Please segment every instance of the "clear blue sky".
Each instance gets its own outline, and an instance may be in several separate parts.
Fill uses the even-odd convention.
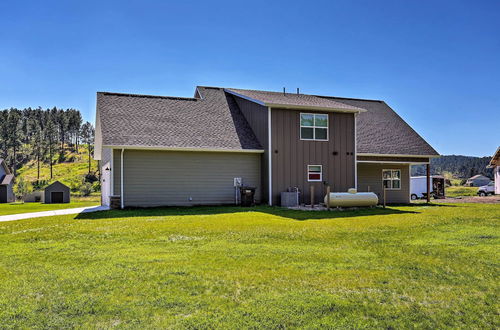
[[[193,96],[195,84],[274,90],[301,88],[301,92],[350,97],[383,99],[390,105],[442,154],[492,155],[500,143],[500,1],[350,1],[151,1],[0,1],[0,108],[33,106],[75,108],[80,109],[87,120],[94,121],[96,91],[108,91],[182,96]]]

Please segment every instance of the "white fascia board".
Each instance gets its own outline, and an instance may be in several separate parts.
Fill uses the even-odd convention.
[[[369,161],[371,160],[363,161],[364,160],[358,161],[358,160],[355,162],[359,163],[363,163],[386,164],[409,164],[413,165],[422,164],[429,164],[429,162],[423,162],[425,161],[420,162],[416,162],[400,161]]]
[[[175,151],[198,152],[222,152],[243,153],[264,153],[264,150],[260,149],[234,149],[212,148],[185,148],[171,147],[149,146],[125,145],[105,145],[102,147],[119,149],[142,150],[169,151]]]
[[[94,160],[101,160],[102,158],[102,136],[100,118],[100,113],[96,105],[96,117],[95,128],[94,149],[94,154],[93,156]]]
[[[436,158],[441,156],[439,155],[421,155],[401,154],[386,154],[366,153],[359,153],[356,155],[361,156],[365,156],[384,157],[407,157],[426,158]]]

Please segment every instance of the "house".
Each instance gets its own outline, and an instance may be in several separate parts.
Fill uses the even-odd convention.
[[[500,147],[498,147],[490,162],[488,166],[488,168],[493,168],[493,172],[495,185],[495,194],[500,194]]]
[[[14,174],[11,173],[4,159],[0,159],[0,203],[9,203],[15,201],[15,196],[13,190],[14,178]]]
[[[44,189],[44,203],[48,204],[53,203],[70,203],[70,188],[58,181],[51,184]]]
[[[430,158],[439,154],[383,101],[288,93],[198,86],[192,98],[97,92],[95,159],[99,160],[102,171],[102,204],[109,205],[111,200],[118,201],[121,207],[145,207],[167,205],[235,204],[235,178],[241,178],[243,185],[257,187],[255,199],[261,203],[280,205],[280,193],[294,186],[300,190],[302,203],[310,200],[310,187],[314,186],[314,197],[317,202],[323,200],[327,183],[333,192],[344,192],[354,186],[360,191],[373,191],[382,198],[385,185],[387,203],[408,203],[410,199],[410,165],[415,164],[429,164]]]
[[[466,185],[469,186],[474,187],[478,187],[486,185],[491,181],[491,179],[483,175],[478,174],[468,179],[467,178]]]

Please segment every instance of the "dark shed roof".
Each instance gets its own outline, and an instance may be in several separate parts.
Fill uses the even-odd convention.
[[[5,175],[2,179],[1,181],[0,179],[0,185],[7,185],[11,183],[14,177],[14,175],[12,174],[9,174]]]

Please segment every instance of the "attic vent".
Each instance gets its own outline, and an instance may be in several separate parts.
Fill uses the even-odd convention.
[[[222,88],[216,87],[203,87],[206,89],[216,90],[220,90]]]

